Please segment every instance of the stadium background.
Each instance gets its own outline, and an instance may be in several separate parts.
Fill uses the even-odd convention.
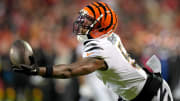
[[[48,64],[71,63],[80,58],[78,46],[80,46],[76,39],[75,35],[72,32],[72,26],[73,22],[77,16],[77,12],[88,3],[93,0],[0,0],[0,101],[78,101],[79,98],[82,101],[97,101],[94,96],[91,95],[88,90],[80,90],[86,85],[85,81],[86,77],[74,78],[65,80],[57,79],[44,79],[40,77],[31,77],[11,72],[10,64],[8,55],[10,46],[14,40],[21,39],[28,41],[32,46],[37,58],[38,65],[42,66]],[[119,17],[119,25],[116,32],[121,38],[131,56],[138,60],[138,62],[144,64],[149,57],[153,54],[155,54],[161,59],[163,76],[169,84],[172,90],[173,95],[176,100],[174,101],[180,101],[180,35],[180,0],[103,0],[111,5]]]

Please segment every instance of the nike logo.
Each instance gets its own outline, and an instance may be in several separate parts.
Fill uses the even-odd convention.
[[[93,54],[95,52],[90,52],[92,53],[86,53],[86,56],[89,56]]]

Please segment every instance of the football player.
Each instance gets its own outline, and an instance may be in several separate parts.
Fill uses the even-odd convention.
[[[105,86],[115,92],[119,96],[121,96],[123,100],[130,101],[173,101],[172,95],[167,83],[163,79],[159,73],[153,73],[142,67],[137,64],[134,59],[130,58],[123,45],[119,36],[114,33],[118,23],[117,15],[115,13],[107,3],[101,2],[93,2],[84,7],[79,13],[79,15],[73,26],[73,32],[77,34],[77,39],[83,43],[83,59],[74,63],[70,64],[62,64],[53,66],[49,65],[45,67],[37,67],[36,64],[28,65],[23,65],[25,64],[20,65],[21,68],[14,67],[14,71],[31,75],[40,75],[44,77],[57,78],[70,78],[76,76],[85,75],[96,71],[96,76],[103,82]]]

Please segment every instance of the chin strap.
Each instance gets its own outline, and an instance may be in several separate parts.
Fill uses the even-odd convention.
[[[81,42],[83,42],[87,40],[88,39],[87,35],[77,35],[77,40]]]

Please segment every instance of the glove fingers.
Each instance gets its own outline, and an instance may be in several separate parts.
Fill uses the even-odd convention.
[[[17,73],[25,74],[26,75],[30,75],[29,71],[28,73],[27,71],[27,70],[20,69],[22,70],[18,69],[14,69],[13,71]]]
[[[22,64],[18,66],[12,66],[12,71],[19,73],[22,73],[28,75],[36,75],[38,70],[35,66],[36,65],[31,65],[31,66],[23,64]]]
[[[20,67],[25,70],[32,70],[32,67],[28,65],[22,64],[21,63]]]
[[[13,71],[20,71],[24,69],[18,68],[12,68]]]
[[[12,65],[11,69],[12,68],[20,68],[18,66]]]
[[[12,69],[14,72],[23,73],[24,71],[24,70],[19,68],[14,68]]]

